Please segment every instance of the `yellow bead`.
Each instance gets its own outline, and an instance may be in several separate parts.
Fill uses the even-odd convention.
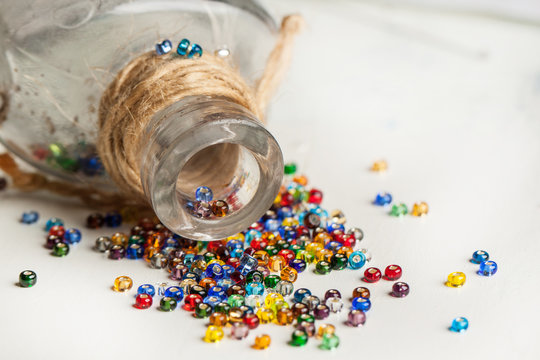
[[[310,254],[307,250],[299,250],[296,255],[296,258],[299,259],[303,260],[308,264],[313,263],[315,259],[314,255]]]
[[[324,261],[331,262],[331,259],[333,255],[334,255],[332,251],[328,249],[322,249],[318,251],[317,252],[315,256],[316,260],[320,261]]]
[[[242,309],[238,308],[232,308],[229,312],[229,320],[231,323],[236,322],[242,322],[244,313],[243,313]]]
[[[377,171],[379,172],[386,171],[388,166],[386,161],[384,160],[378,160],[373,163],[371,169],[373,171]]]
[[[289,217],[282,220],[282,226],[298,226],[299,224],[298,220],[294,218]]]
[[[114,233],[111,238],[111,243],[114,245],[120,245],[126,247],[127,244],[129,239],[127,235],[123,233],[117,232],[118,233]]]
[[[291,282],[295,282],[298,276],[298,274],[296,270],[293,268],[288,266],[284,268],[283,268],[280,274],[280,276],[282,280],[286,280]]]
[[[415,203],[411,212],[412,215],[420,217],[421,216],[427,215],[427,214],[429,210],[428,204],[426,202],[422,202],[420,203]]]
[[[270,257],[269,256],[267,252],[263,250],[257,250],[253,255],[254,258],[257,259],[259,265],[264,265],[264,266],[268,265]]]
[[[313,243],[308,244],[305,249],[308,253],[314,256],[320,250],[324,248],[324,245],[320,244],[321,243],[311,242]],[[318,236],[317,234],[316,238]]]
[[[311,252],[310,248],[309,250],[308,247],[309,245],[314,244],[313,246],[317,245],[321,245],[319,246],[324,247],[328,242],[333,240],[332,236],[325,232],[320,232],[322,233],[319,233],[314,237],[313,242],[307,246],[306,245],[306,250],[308,250],[308,252]]]
[[[318,329],[316,336],[317,339],[322,339],[322,338],[325,334],[328,335],[333,335],[335,332],[335,328],[333,325],[329,324],[322,324]]]
[[[221,261],[223,260],[216,259],[212,259],[214,260],[209,261],[207,265],[207,266],[215,263],[219,264],[221,266],[225,265],[225,262]]]
[[[340,247],[337,252],[339,254],[343,254],[347,256],[347,258],[349,258],[353,251],[353,249],[349,247],[345,246]]]
[[[261,236],[261,238],[265,240],[268,244],[269,245],[275,245],[277,242],[278,241],[282,239],[280,235],[272,232],[263,232]]]
[[[457,288],[463,286],[466,280],[466,275],[462,272],[454,272],[448,275],[448,281],[446,282],[446,286],[453,287]]]
[[[211,325],[218,326],[223,326],[227,325],[228,321],[228,317],[227,315],[223,313],[215,312],[216,313],[212,313],[209,318],[209,322]]]
[[[224,332],[220,326],[211,325],[207,327],[207,328],[205,336],[203,339],[204,341],[214,343],[214,342],[218,342],[222,340],[224,336]]]
[[[273,311],[271,309],[267,308],[260,308],[257,312],[256,316],[257,315],[261,324],[265,324],[270,323],[275,319],[275,315]]]
[[[288,309],[289,307],[289,305],[286,301],[282,300],[278,300],[270,307],[272,311],[277,314],[278,311],[282,309]]]
[[[239,240],[243,242],[245,241],[245,237],[244,234],[240,233],[237,233],[237,234],[230,236],[226,238],[226,242],[230,241],[231,240]]]
[[[269,293],[265,298],[264,303],[265,307],[270,308],[278,301],[284,301],[284,299],[282,295],[278,293]]]
[[[147,247],[144,252],[143,258],[148,262],[150,262],[150,260],[152,257],[154,255],[159,252],[159,250],[153,247]]]
[[[265,349],[269,347],[271,343],[271,339],[269,335],[263,334],[264,335],[260,335],[255,338],[255,342],[253,346],[253,348],[260,350],[261,350]]]
[[[286,263],[285,264],[285,259],[280,255],[275,255],[270,257],[268,265],[270,270],[274,272],[280,272],[284,267]]]
[[[116,291],[121,292],[125,292],[131,289],[133,285],[133,282],[131,278],[127,276],[120,276],[115,279],[113,289]]]

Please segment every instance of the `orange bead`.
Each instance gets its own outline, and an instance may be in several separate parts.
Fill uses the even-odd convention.
[[[255,344],[254,342],[253,348],[260,350],[263,350],[269,347],[271,343],[271,339],[269,335],[265,334],[261,335],[260,335],[255,338]]]
[[[291,282],[295,282],[298,276],[298,274],[296,270],[294,268],[286,266],[282,271],[281,270],[280,276],[282,280],[286,280]]]
[[[422,216],[427,215],[427,214],[429,210],[428,204],[426,202],[423,202],[419,203],[415,203],[411,212],[412,215],[415,216],[419,217]]]
[[[216,312],[212,314],[211,314],[209,318],[209,323],[212,325],[219,326],[223,326],[227,325],[228,321],[229,320],[227,315],[223,313]]]
[[[293,181],[303,186],[306,186],[308,184],[308,180],[306,176],[305,175],[301,175],[299,176],[295,176],[293,179]]]
[[[280,325],[288,325],[292,323],[293,321],[293,313],[291,309],[286,308],[282,308],[277,311],[276,316],[276,322]]]
[[[384,160],[378,160],[373,163],[371,169],[372,171],[383,172],[381,171],[386,171],[388,166],[386,161]]]

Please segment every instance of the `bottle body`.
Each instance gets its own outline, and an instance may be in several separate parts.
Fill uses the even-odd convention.
[[[8,5],[0,13],[0,96],[0,140],[12,152],[44,172],[70,182],[88,184],[96,188],[113,189],[114,185],[104,170],[96,151],[96,142],[99,134],[98,113],[101,96],[104,90],[122,68],[134,57],[153,49],[156,43],[170,38],[174,52],[180,39],[186,38],[202,47],[205,52],[219,52],[251,85],[263,71],[266,58],[272,47],[276,28],[271,18],[253,1],[191,1],[187,0],[165,1],[142,0],[138,1],[54,1],[42,2],[27,0]],[[246,172],[236,166],[254,169],[248,155],[243,144],[227,145],[230,152],[230,164],[234,164],[229,183],[233,183]],[[150,203],[155,207],[159,187],[143,172],[153,168],[148,161],[151,156],[141,160],[141,177],[153,186],[143,186]],[[185,153],[186,158],[175,158],[176,163],[189,163],[189,159],[213,144],[201,142]],[[204,237],[199,226],[197,236],[180,225],[171,229],[185,235],[200,239],[220,238],[224,232]],[[185,116],[176,114],[174,125],[179,127],[178,133],[185,133],[187,124],[197,125]],[[199,179],[194,175],[189,183],[193,188],[191,198],[197,186],[206,185],[204,173]],[[156,212],[159,218],[174,219],[176,208]],[[187,201],[189,191],[184,184],[179,186],[179,203]],[[161,186],[170,188],[187,182],[168,178],[169,183],[160,182]],[[215,189],[223,198],[234,193],[226,190],[227,184]],[[238,113],[222,111],[223,119],[233,120]],[[243,190],[235,194],[253,199],[254,191]],[[171,165],[181,178],[184,167]],[[191,100],[181,103],[189,108],[195,106]],[[227,143],[226,139],[213,138],[214,143]],[[251,175],[251,186],[256,188],[255,175]],[[174,110],[183,115],[182,106],[176,106]],[[250,201],[244,200],[238,203],[246,206]],[[170,220],[165,226],[180,222]],[[243,116],[257,122],[252,115]],[[211,151],[206,149],[199,158]],[[222,160],[228,157],[220,154]],[[214,112],[220,112],[213,106]]]

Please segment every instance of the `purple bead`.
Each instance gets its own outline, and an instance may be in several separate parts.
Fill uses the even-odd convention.
[[[326,300],[332,297],[342,298],[341,293],[336,289],[329,289],[325,294],[325,300]]]
[[[212,213],[211,207],[209,203],[200,201],[197,201],[194,205],[194,212],[196,216],[200,217],[205,218],[209,217]]]
[[[302,321],[302,322],[296,325],[296,329],[305,331],[308,336],[310,337],[314,336],[316,332],[316,328],[314,322]]]
[[[53,249],[54,246],[58,243],[62,242],[62,240],[57,236],[55,235],[51,235],[47,237],[47,238],[45,246],[48,249]]]
[[[328,317],[330,313],[330,310],[328,306],[323,304],[319,304],[314,310],[314,317],[319,320],[322,320]]]
[[[182,264],[178,264],[173,268],[171,270],[171,276],[170,274],[171,279],[176,280],[182,280],[184,276],[188,271],[188,267]]]
[[[241,322],[235,322],[237,323],[232,323],[231,332],[231,337],[235,339],[240,340],[248,336],[249,332],[249,328],[245,323]]]
[[[357,327],[365,324],[366,320],[366,316],[364,312],[360,310],[351,310],[348,315],[348,319],[346,323],[348,326]]]
[[[408,284],[403,282],[397,282],[393,285],[391,295],[395,297],[404,297],[408,295],[410,290],[410,289]]]
[[[111,259],[118,260],[124,258],[125,254],[125,250],[123,246],[119,245],[113,245],[109,250],[109,258]]]

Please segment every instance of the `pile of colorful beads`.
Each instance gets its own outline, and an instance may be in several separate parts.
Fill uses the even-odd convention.
[[[211,189],[204,186],[202,186],[196,189],[195,196],[195,202],[188,202],[187,208],[191,210],[194,216],[205,218],[210,218],[211,216],[218,217],[223,217],[228,214],[229,210],[229,206],[225,200],[213,200],[213,193]]]
[[[48,233],[46,240],[45,246],[47,249],[51,249],[54,256],[61,257],[68,255],[71,246],[80,242],[82,238],[80,230],[73,228],[65,229],[63,220],[53,217],[48,220],[45,226],[45,229]]]
[[[117,232],[110,237],[102,236],[96,240],[95,249],[106,254],[111,259],[145,259],[153,269],[165,269],[176,284],[160,284],[157,290],[152,284],[143,284],[138,287],[134,308],[146,309],[152,306],[155,295],[162,296],[155,306],[168,313],[179,307],[194,313],[195,318],[208,319],[209,324],[203,340],[212,343],[224,338],[224,326],[230,326],[230,337],[239,340],[244,339],[250,331],[269,323],[294,326],[289,345],[302,346],[312,337],[320,339],[322,349],[333,349],[340,344],[333,325],[324,323],[317,328],[314,321],[327,320],[331,314],[340,312],[345,306],[339,290],[330,289],[320,298],[304,287],[294,291],[294,285],[300,274],[312,265],[313,271],[322,275],[348,268],[354,270],[360,269],[372,258],[366,249],[355,250],[365,234],[358,228],[345,229],[346,217],[340,210],[328,212],[320,206],[324,194],[316,188],[308,189],[306,176],[295,176],[296,166],[288,163],[285,167],[285,182],[271,207],[259,220],[244,231],[221,241],[199,242],[173,234],[156,220],[141,218],[128,234]],[[347,325],[357,327],[366,323],[366,314],[371,308],[370,291],[364,287],[353,289]],[[386,267],[384,278],[379,269],[369,268],[364,274],[365,282],[375,282],[382,278],[389,281],[396,281],[401,277],[402,269],[397,264]],[[404,298],[410,291],[407,283],[397,282],[393,285],[391,295]],[[212,191],[206,187],[199,187],[195,196],[197,202],[211,203]],[[124,276],[117,278],[113,287],[117,291],[128,291],[132,285],[132,280]],[[266,349],[271,343],[269,335],[260,335],[255,340],[254,349]],[[88,222],[94,224],[94,215]]]
[[[421,202],[419,203],[415,203],[410,213],[411,215],[419,217],[427,215],[429,208],[428,204],[425,202]],[[386,206],[392,204],[392,195],[388,193],[378,193],[373,201],[373,204],[379,206]],[[403,202],[398,204],[393,204],[389,214],[392,216],[398,217],[406,215],[409,213],[408,207]]]

